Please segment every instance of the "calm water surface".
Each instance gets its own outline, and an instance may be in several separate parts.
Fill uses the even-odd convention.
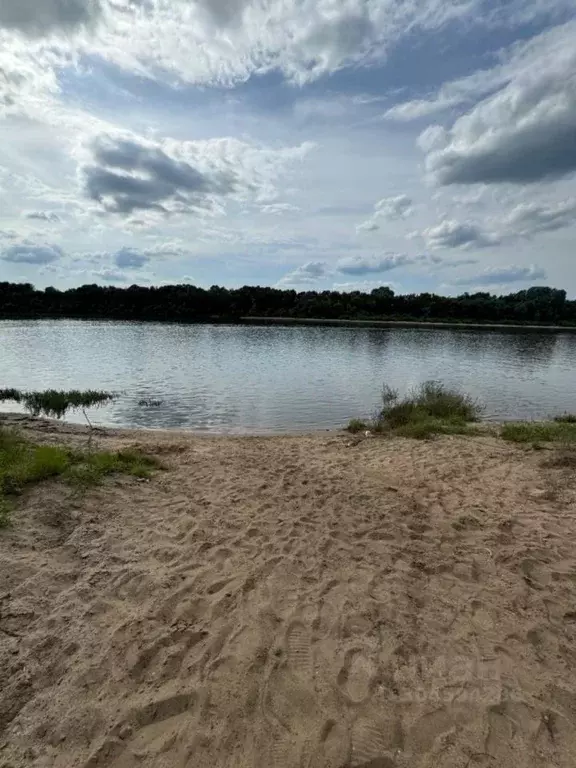
[[[271,327],[75,321],[0,321],[0,386],[27,389],[104,389],[122,393],[118,402],[89,413],[97,424],[133,427],[184,428],[222,433],[304,431],[342,426],[353,416],[370,416],[377,407],[383,381],[403,391],[427,379],[435,378],[473,394],[484,402],[486,418],[494,420],[543,418],[567,410],[576,411],[576,335],[450,330],[342,328],[338,327]],[[149,396],[163,401],[162,407],[138,407],[138,400]],[[71,414],[70,420],[83,421],[82,414]]]

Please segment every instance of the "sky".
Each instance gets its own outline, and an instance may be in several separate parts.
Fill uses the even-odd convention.
[[[575,0],[41,0],[0,0],[0,279],[63,288],[89,283],[118,286],[187,283],[203,286],[265,285],[300,290],[370,290],[384,284],[401,293],[430,291],[451,295],[477,291],[508,294],[537,284],[562,288],[576,298],[576,9]]]

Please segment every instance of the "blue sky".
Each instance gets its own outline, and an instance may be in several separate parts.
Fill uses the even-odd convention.
[[[401,292],[430,291],[452,294],[476,290],[511,292],[535,284],[562,287],[576,297],[574,250],[576,207],[576,14],[572,0],[237,0],[43,0],[3,0],[0,11],[0,279],[63,287],[87,283],[118,285],[190,282],[203,286],[256,284],[305,289],[368,290],[386,284]]]

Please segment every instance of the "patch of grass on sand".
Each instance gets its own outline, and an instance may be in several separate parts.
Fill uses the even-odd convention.
[[[576,423],[561,421],[553,421],[551,422],[513,422],[502,425],[500,434],[503,439],[518,443],[530,443],[534,444],[562,442],[565,443],[576,443]]]
[[[149,477],[152,469],[160,467],[158,461],[137,451],[103,452],[83,452],[59,446],[34,444],[14,431],[0,428],[0,527],[4,527],[10,523],[11,498],[23,492],[26,487],[36,484],[48,478],[58,476],[68,482],[85,486],[97,483],[106,475],[120,473],[142,478]]]
[[[482,410],[479,404],[469,396],[448,388],[436,381],[427,381],[401,399],[397,391],[385,385],[382,393],[383,407],[371,423],[352,420],[348,426],[348,430],[357,432],[366,429],[378,433],[420,439],[425,439],[442,434],[478,434],[479,430],[473,426],[472,422],[478,421]]]

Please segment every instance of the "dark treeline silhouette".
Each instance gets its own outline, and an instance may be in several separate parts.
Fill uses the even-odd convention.
[[[238,321],[242,318],[314,318],[330,320],[384,320],[437,321],[510,324],[543,324],[576,325],[576,301],[566,300],[566,291],[543,287],[536,287],[503,296],[495,296],[488,293],[463,294],[457,297],[447,297],[428,293],[397,295],[387,287],[376,288],[369,293],[324,291],[307,291],[283,290],[267,287],[246,287],[231,289],[214,286],[207,290],[187,284],[158,287],[131,286],[126,288],[105,287],[94,284],[61,291],[51,287],[37,291],[31,284],[0,282],[0,318],[88,318],[198,322],[209,321]]]

